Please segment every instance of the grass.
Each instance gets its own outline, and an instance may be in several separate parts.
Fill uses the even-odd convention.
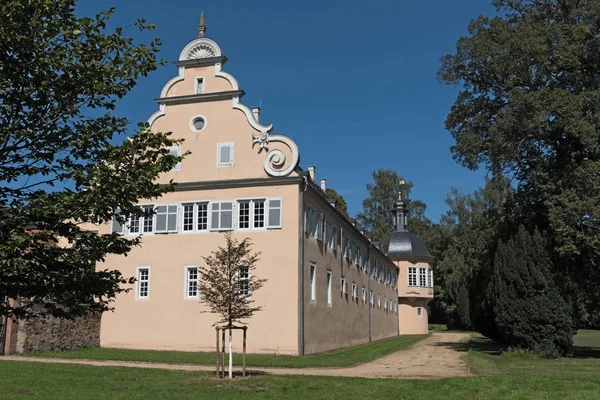
[[[260,367],[304,368],[319,367],[348,367],[371,361],[399,350],[404,349],[424,339],[428,335],[404,335],[355,346],[313,355],[303,356],[270,355],[266,354],[248,354],[246,358],[247,366]],[[184,364],[214,365],[216,361],[216,353],[210,353],[170,351],[142,350],[103,348],[86,348],[72,351],[56,352],[35,352],[24,354],[25,356],[49,357],[79,359],[154,362]],[[234,365],[241,365],[241,354],[234,353]]]
[[[591,357],[589,350],[600,350],[600,331],[583,331],[576,335],[573,356],[557,360],[543,360],[526,353],[503,352],[501,347],[477,335],[469,345],[457,345],[458,350],[463,351],[472,368],[480,376],[429,381],[411,380],[347,378],[316,376],[285,376],[259,375],[244,379],[218,380],[212,377],[212,373],[196,373],[116,367],[96,367],[81,365],[48,364],[8,361],[0,361],[0,398],[9,400],[30,398],[57,399],[194,399],[304,399],[347,399],[352,398],[416,400],[459,399],[509,399],[589,400],[600,398],[600,358]],[[582,347],[589,351],[581,352]]]
[[[447,325],[445,324],[429,324],[429,330],[433,332],[457,333],[467,332],[469,332],[468,331],[457,329],[448,329]]]

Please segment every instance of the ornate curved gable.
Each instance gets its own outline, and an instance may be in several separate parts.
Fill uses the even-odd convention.
[[[296,144],[287,136],[272,133],[273,124],[264,125],[260,121],[260,107],[251,109],[240,101],[244,94],[234,77],[222,69],[227,59],[216,42],[204,36],[205,27],[202,23],[199,37],[191,41],[183,48],[177,61],[178,73],[165,84],[157,101],[159,109],[147,120],[152,131],[171,131],[174,137],[185,139],[180,152],[191,152],[181,164],[179,170],[166,174],[165,179],[173,179],[178,182],[208,181],[216,180],[278,177],[294,174],[299,161],[299,152]],[[231,163],[227,164],[221,161],[231,158]]]

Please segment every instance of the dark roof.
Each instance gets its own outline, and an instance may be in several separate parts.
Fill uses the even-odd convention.
[[[406,231],[395,231],[388,237],[383,240],[379,243],[380,248],[387,256],[393,260],[398,260],[431,262],[435,259],[429,252],[423,240],[421,239],[413,233]]]

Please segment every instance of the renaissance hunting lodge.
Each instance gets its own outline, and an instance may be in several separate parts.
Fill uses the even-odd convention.
[[[262,252],[256,275],[269,280],[259,292],[247,294],[265,308],[249,321],[248,353],[309,354],[404,334],[426,333],[428,329],[427,304],[433,297],[432,257],[421,240],[407,230],[407,208],[401,199],[394,206],[395,233],[380,243],[371,242],[325,192],[326,180],[318,182],[315,167],[299,168],[299,148],[288,136],[273,133],[274,127],[261,121],[259,107],[250,108],[241,102],[244,92],[235,78],[223,69],[227,59],[218,44],[204,35],[206,27],[201,21],[199,37],[186,44],[175,64],[179,72],[164,85],[157,100],[158,109],[148,120],[152,131],[172,131],[175,138],[186,138],[181,146],[169,149],[175,154],[191,153],[180,164],[160,178],[161,182],[177,181],[176,190],[151,203],[141,201],[139,205],[155,208],[154,218],[133,217],[125,227],[117,223],[99,227],[99,234],[115,231],[124,235],[143,236],[142,246],[134,249],[127,257],[111,256],[98,269],[118,269],[126,276],[134,276],[138,279],[133,290],[116,298],[115,312],[103,314],[101,322],[100,343],[102,347],[194,351],[213,351],[215,344],[214,318],[199,301],[198,268],[205,256],[224,244],[223,231],[231,231],[236,239],[251,238],[254,251]],[[239,277],[242,282],[254,272],[246,269]]]

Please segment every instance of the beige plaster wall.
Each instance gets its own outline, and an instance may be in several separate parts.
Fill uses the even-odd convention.
[[[371,341],[398,335],[398,317],[393,310],[384,311],[383,304],[384,297],[396,302],[396,289],[379,282],[353,264],[341,255],[341,244],[339,238],[336,252],[328,248],[325,243],[310,237],[304,232],[304,253],[305,353],[309,354],[369,342],[369,310],[371,310]],[[359,240],[360,236],[354,233],[348,224],[333,211],[323,200],[310,190],[305,193],[305,203],[322,212],[325,218],[333,222],[340,229],[353,236],[354,240]],[[316,264],[316,301],[311,301],[310,263]],[[327,270],[332,271],[332,305],[327,304]],[[347,281],[347,295],[341,294],[340,279],[343,275]],[[369,290],[375,293],[375,308],[369,308]],[[352,299],[352,282],[357,283],[358,299]],[[384,257],[378,255],[376,249],[372,247],[371,256],[379,257],[380,261],[385,261]],[[362,300],[362,286],[367,289],[366,304]],[[381,309],[377,309],[377,294],[381,296]],[[364,240],[360,243],[368,247],[368,241]],[[390,261],[389,266],[394,267]]]
[[[213,351],[215,346],[214,315],[203,313],[207,308],[194,299],[185,299],[185,266],[202,264],[204,256],[224,244],[223,234],[217,232],[195,233],[157,234],[144,236],[142,246],[133,250],[127,257],[117,256],[108,257],[105,263],[97,265],[98,269],[119,269],[126,277],[135,276],[137,266],[150,266],[150,294],[148,300],[136,300],[135,290],[119,296],[114,304],[116,311],[103,314],[100,339],[102,347],[194,351]],[[252,294],[256,304],[264,306],[264,310],[258,313],[249,321],[248,340],[248,353],[263,353],[296,354],[298,350],[298,295],[298,224],[298,185],[288,185],[169,193],[157,203],[178,203],[197,200],[232,200],[237,198],[278,197],[283,198],[282,229],[255,231],[233,231],[234,237],[240,240],[248,236],[254,243],[253,250],[262,252],[254,275],[269,279],[262,289]],[[241,336],[234,339],[234,346],[238,351],[241,346]],[[109,226],[102,226],[100,234],[108,232]]]
[[[428,333],[428,318],[427,305],[433,298],[434,292],[433,287],[408,286],[408,267],[416,267],[418,272],[418,268],[426,268],[429,270],[430,266],[428,263],[418,262],[400,261],[396,263],[400,269],[400,273],[398,285],[399,306],[399,324],[400,334],[424,334]],[[418,308],[422,307],[422,316],[418,317]]]
[[[195,83],[197,78],[202,77],[204,82],[204,93],[214,93],[233,90],[231,84],[224,78],[215,76],[216,68],[213,64],[209,66],[197,67],[191,67],[185,68],[184,79],[171,86],[167,93],[167,97],[183,96],[186,95],[193,94],[195,90]]]

